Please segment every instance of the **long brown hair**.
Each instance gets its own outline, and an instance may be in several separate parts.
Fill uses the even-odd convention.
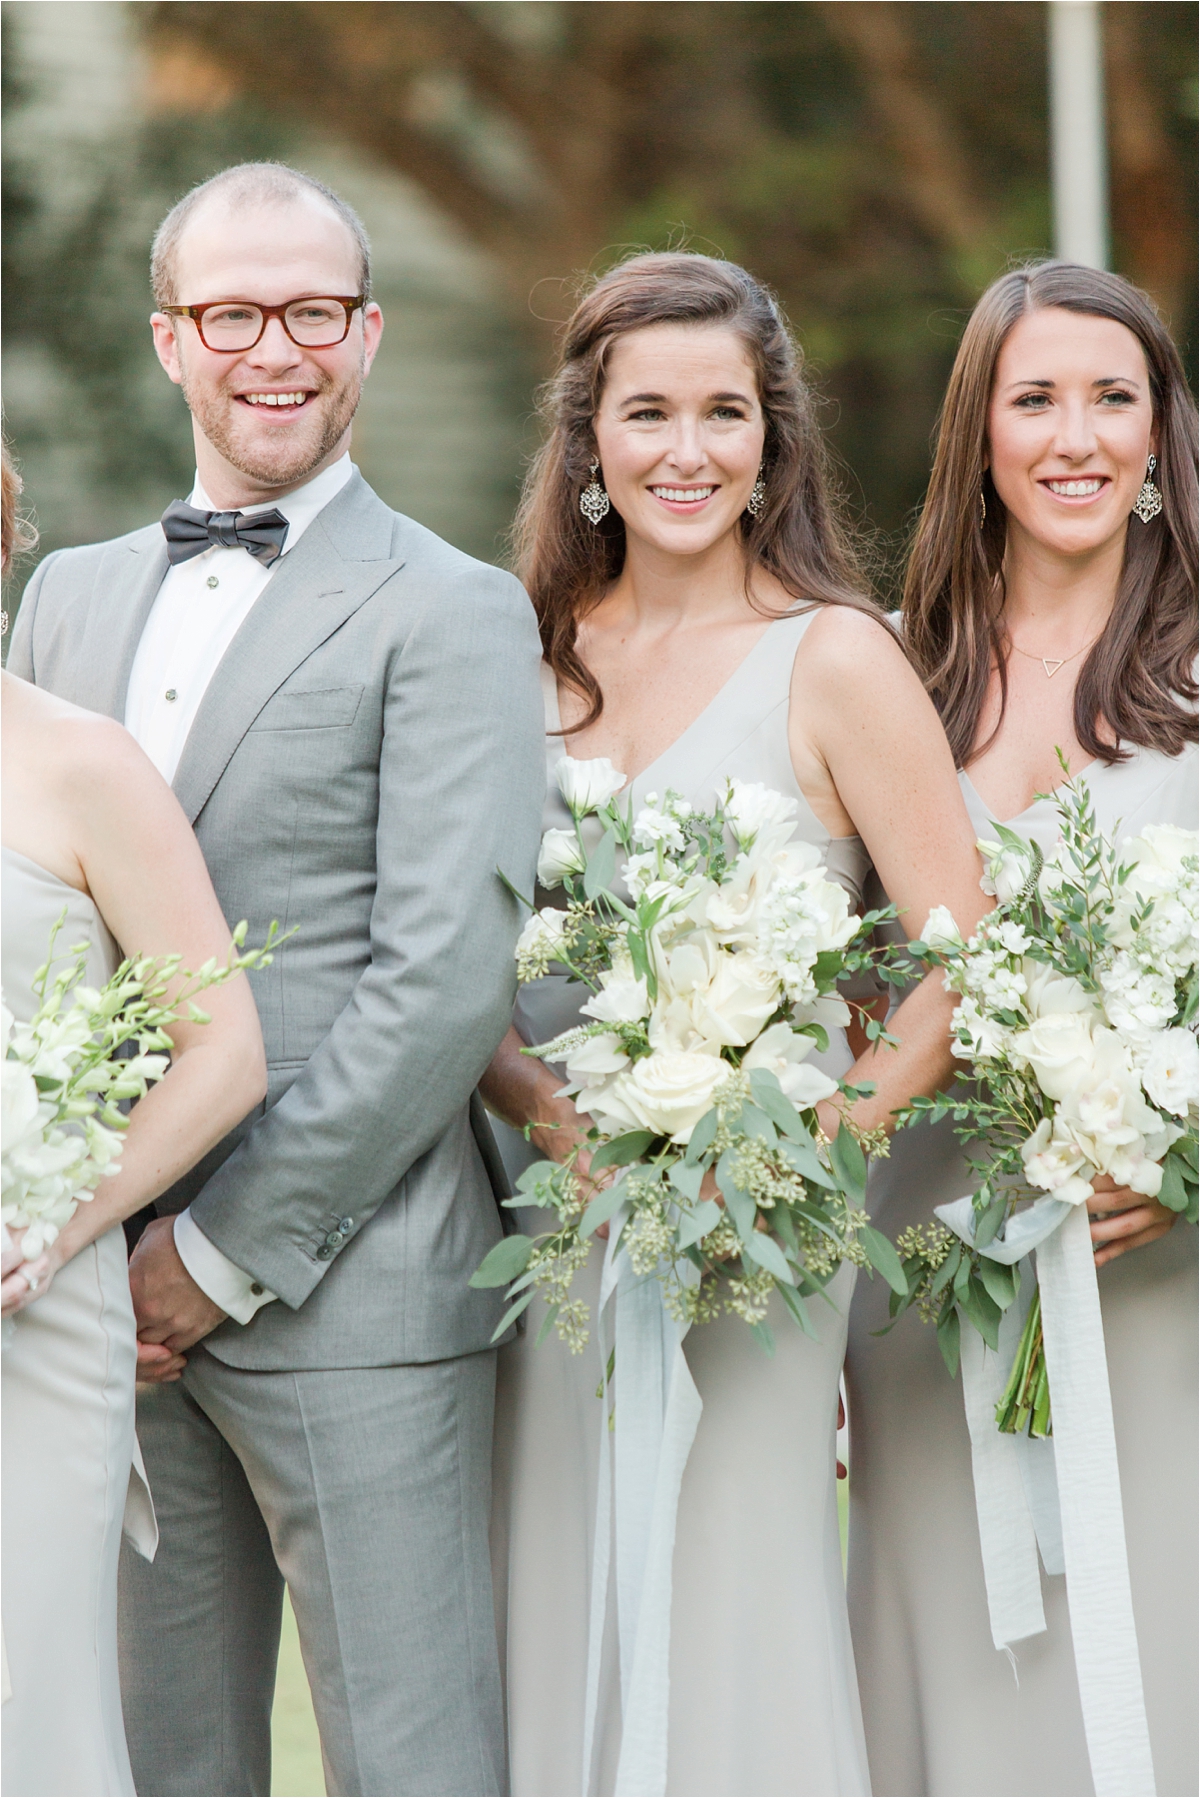
[[[1007,513],[985,468],[988,410],[1000,348],[1019,319],[1034,309],[1053,307],[1119,322],[1136,336],[1145,354],[1158,439],[1156,482],[1163,496],[1162,512],[1147,525],[1130,519],[1118,592],[1110,618],[1083,665],[1075,689],[1074,726],[1081,749],[1107,763],[1127,759],[1121,743],[1177,754],[1196,735],[1197,491],[1197,413],[1175,345],[1148,297],[1120,276],[1069,263],[1049,261],[1010,271],[990,285],[974,309],[959,347],[939,421],[933,471],[907,569],[903,605],[908,646],[937,707],[959,767],[972,760],[992,667],[1000,672],[1002,715],[1007,697],[1007,640],[1003,624]]]
[[[667,252],[632,255],[596,281],[576,307],[564,330],[557,370],[539,397],[546,437],[529,470],[514,529],[515,567],[531,596],[539,619],[544,654],[556,677],[586,700],[587,714],[573,729],[583,729],[600,715],[604,696],[576,649],[578,623],[600,600],[624,567],[626,527],[614,507],[597,528],[583,519],[578,502],[596,452],[592,423],[605,385],[607,358],[617,337],[662,322],[727,326],[738,334],[754,367],[766,425],[762,468],[767,498],[758,519],[745,512],[740,523],[748,578],[756,565],[772,573],[796,600],[848,605],[878,614],[866,591],[834,494],[828,457],[797,349],[773,297],[741,267],[695,252]]]

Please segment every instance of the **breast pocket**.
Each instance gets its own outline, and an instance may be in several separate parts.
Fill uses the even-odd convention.
[[[360,685],[302,690],[288,688],[276,694],[260,712],[252,728],[257,732],[304,731],[344,728],[353,723],[360,704],[364,688]]]

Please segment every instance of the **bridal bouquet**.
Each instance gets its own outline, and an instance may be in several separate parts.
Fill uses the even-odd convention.
[[[832,1143],[820,1131],[815,1106],[840,1091],[852,1099],[865,1090],[832,1079],[807,1059],[851,1016],[837,983],[870,967],[890,977],[889,955],[871,946],[872,929],[888,912],[856,916],[814,847],[796,839],[794,802],[761,785],[730,781],[711,813],[696,812],[674,792],[650,796],[637,816],[615,803],[626,778],[605,759],[581,763],[565,756],[556,773],[575,828],[545,833],[538,872],[542,887],[565,889],[565,908],[533,910],[517,945],[518,978],[529,982],[558,965],[589,990],[580,1025],[525,1052],[566,1066],[566,1092],[593,1123],[583,1143],[562,1162],[540,1161],[522,1174],[514,1201],[554,1212],[554,1228],[538,1238],[510,1234],[488,1255],[471,1284],[511,1287],[498,1337],[541,1290],[549,1306],[539,1342],[553,1324],[575,1353],[587,1342],[588,1308],[569,1293],[599,1225],[608,1222],[638,1276],[657,1273],[668,1311],[681,1323],[703,1322],[725,1311],[740,1315],[771,1348],[765,1317],[773,1290],[807,1331],[804,1298],[823,1289],[844,1259],[878,1268],[898,1292],[908,1288],[893,1247],[863,1215],[867,1151],[883,1147],[843,1125]],[[602,831],[590,854],[580,825],[594,815]],[[595,1179],[603,1170],[619,1170],[601,1191]]]
[[[956,1052],[970,1067],[954,1094],[914,1100],[900,1121],[952,1116],[976,1183],[970,1197],[937,1209],[945,1223],[905,1231],[898,1239],[908,1290],[891,1301],[894,1315],[913,1303],[936,1326],[947,1365],[956,1371],[961,1316],[995,1349],[1001,1315],[1019,1294],[1021,1243],[1031,1249],[1076,1206],[1087,1203],[1101,1174],[1197,1222],[1197,1011],[1198,833],[1162,824],[1115,845],[1098,830],[1086,783],[1075,779],[1060,796],[1061,840],[1050,856],[999,825],[996,840],[979,843],[988,867],[983,886],[1001,901],[966,944],[943,909],[932,913],[914,956],[946,970],[946,984],[962,996],[953,1018]],[[1035,1288],[997,1421],[1001,1431],[1050,1435],[1051,1415],[1039,1296]]]
[[[72,947],[70,960],[49,978],[61,919],[51,935],[48,958],[33,982],[39,1008],[27,1023],[17,1022],[0,1000],[5,1056],[0,1068],[3,1144],[0,1153],[0,1222],[25,1231],[20,1244],[25,1261],[33,1261],[53,1242],[80,1202],[90,1200],[103,1177],[118,1173],[121,1136],[130,1121],[120,1105],[140,1098],[167,1072],[172,1046],[169,1027],[183,1015],[198,1024],[209,1021],[194,999],[202,990],[223,984],[244,969],[269,966],[281,938],[274,923],[262,948],[241,952],[248,925],[239,923],[227,964],[210,960],[194,973],[181,969],[181,957],[127,959],[101,989],[85,985],[88,944]],[[135,1054],[121,1054],[132,1043]]]

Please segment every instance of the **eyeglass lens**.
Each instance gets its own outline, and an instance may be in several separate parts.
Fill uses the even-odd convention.
[[[299,344],[311,347],[329,346],[343,341],[348,329],[348,313],[341,302],[328,299],[310,299],[294,302],[285,313],[285,323],[290,336]],[[250,348],[256,343],[263,329],[263,315],[258,307],[243,303],[228,303],[208,309],[203,314],[202,335],[212,348],[233,350]]]

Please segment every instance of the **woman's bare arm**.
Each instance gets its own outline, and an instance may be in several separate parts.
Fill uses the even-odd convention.
[[[184,968],[197,968],[211,957],[226,960],[232,943],[196,840],[172,792],[126,731],[112,722],[77,712],[44,734],[52,749],[42,768],[47,806],[64,820],[64,838],[77,861],[80,886],[90,894],[125,954],[158,957],[180,953]],[[266,1069],[260,1026],[247,980],[243,974],[203,995],[208,1025],[181,1019],[172,1028],[173,1053],[170,1071],[135,1108],[122,1144],[120,1173],[102,1180],[94,1198],[80,1206],[53,1246],[53,1262],[59,1266],[114,1225],[158,1196],[222,1139],[266,1093]]]

